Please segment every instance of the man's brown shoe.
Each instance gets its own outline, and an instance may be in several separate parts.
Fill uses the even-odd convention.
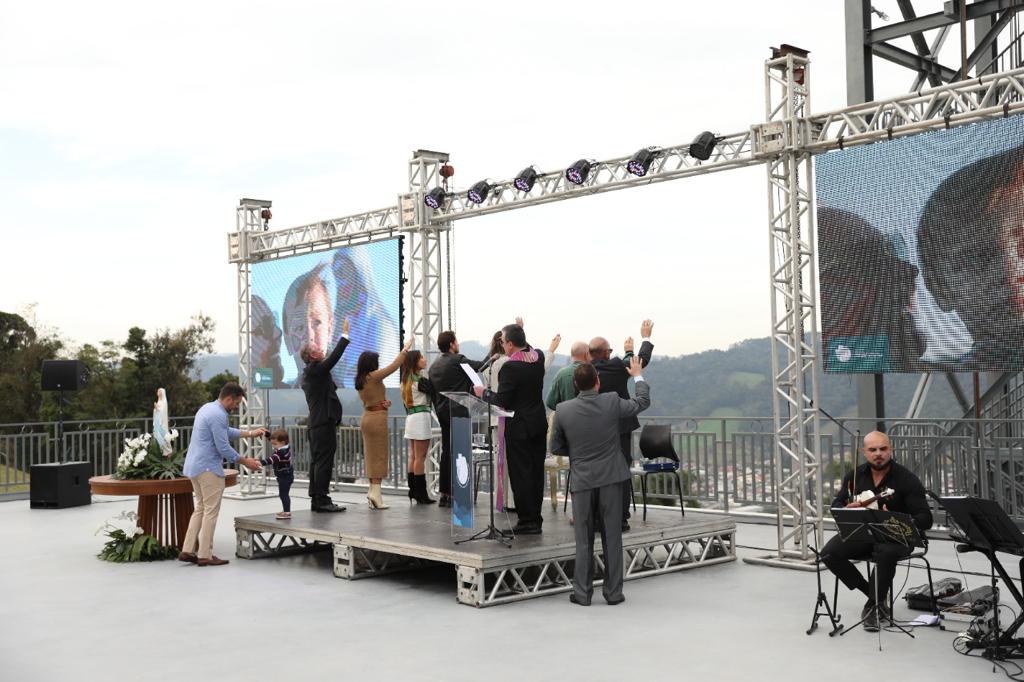
[[[198,560],[197,555],[193,553],[184,552],[180,552],[178,556],[178,560],[182,562],[186,562],[195,564]]]
[[[209,559],[197,558],[197,566],[217,566],[229,564],[228,560],[221,559],[215,556],[211,556]]]

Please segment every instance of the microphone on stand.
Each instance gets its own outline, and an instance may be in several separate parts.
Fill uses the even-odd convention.
[[[489,368],[492,363],[501,355],[495,354],[488,357],[483,364],[479,367],[478,374]]]

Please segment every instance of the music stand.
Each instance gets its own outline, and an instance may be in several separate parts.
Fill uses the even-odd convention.
[[[873,545],[884,544],[896,544],[906,549],[908,556],[915,547],[925,547],[925,541],[910,515],[905,513],[854,507],[831,509],[840,535],[844,541],[854,539],[862,541],[869,538]],[[873,582],[875,608],[879,609],[877,567]],[[899,625],[895,620],[891,619],[890,623],[909,637],[914,638],[913,633]],[[866,618],[862,619],[840,633],[840,637],[863,623]],[[881,628],[879,628],[879,647],[881,651]]]
[[[957,547],[958,551],[979,551],[987,557],[1021,610],[1021,614],[1000,634],[997,603],[993,604],[995,616],[994,636],[988,638],[988,643],[977,640],[968,642],[968,649],[986,648],[985,656],[994,660],[1024,657],[1020,650],[1024,640],[1013,637],[1024,622],[1024,597],[996,556],[996,552],[1004,552],[1024,557],[1024,534],[995,501],[971,497],[946,497],[938,499],[964,537],[960,539],[966,543],[966,547]],[[1024,559],[1020,560],[1019,568],[1024,572]],[[997,587],[993,576],[993,588]]]

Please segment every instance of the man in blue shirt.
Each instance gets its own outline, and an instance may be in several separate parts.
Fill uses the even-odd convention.
[[[230,444],[229,439],[262,437],[267,429],[243,431],[228,426],[228,414],[237,409],[247,394],[237,383],[229,382],[222,387],[218,399],[202,406],[195,415],[193,431],[184,465],[184,475],[191,479],[196,501],[179,556],[180,561],[195,563],[200,566],[223,565],[229,562],[212,555],[213,538],[225,485],[224,461],[239,462],[252,470],[260,470],[261,464],[257,458],[242,458]]]

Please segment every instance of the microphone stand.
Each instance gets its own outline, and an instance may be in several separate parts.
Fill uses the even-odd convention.
[[[843,431],[854,438],[854,450],[860,441],[860,429],[858,428],[855,435],[846,428],[842,423],[837,420],[825,410],[819,406],[814,405],[813,401],[810,401],[810,405],[835,424]],[[854,477],[854,488],[856,488],[856,471],[857,467],[855,455],[852,462]]]

